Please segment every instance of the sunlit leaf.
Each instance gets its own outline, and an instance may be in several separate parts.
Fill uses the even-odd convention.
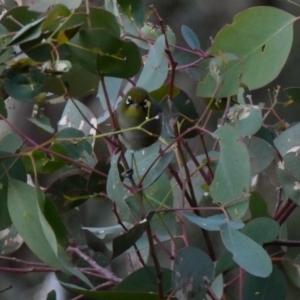
[[[271,7],[253,7],[242,12],[235,16],[232,24],[226,25],[217,35],[209,52],[210,55],[222,57],[222,53],[231,53],[237,56],[237,60],[223,63],[218,69],[219,75],[222,79],[222,84],[218,89],[215,79],[209,74],[199,83],[197,93],[200,97],[211,97],[216,94],[217,97],[224,97],[234,95],[238,93],[238,89],[241,83],[246,85],[251,90],[256,89],[265,85],[277,77],[285,63],[291,48],[293,37],[293,24],[295,20],[294,16],[282,10]],[[207,66],[207,61],[203,63]]]

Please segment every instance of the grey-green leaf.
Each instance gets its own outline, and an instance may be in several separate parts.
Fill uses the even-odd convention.
[[[215,132],[215,136],[219,139],[220,147],[220,159],[217,166],[214,179],[210,187],[210,193],[213,201],[226,207],[226,209],[233,220],[239,220],[244,215],[248,208],[250,185],[250,181],[251,177],[249,156],[246,147],[240,139],[238,131],[234,128],[226,124]]]
[[[270,258],[266,251],[258,244],[250,238],[238,231],[234,230],[226,223],[220,226],[221,237],[225,246],[233,255],[233,259],[238,265],[244,269],[249,273],[255,276],[262,277],[264,278],[269,276],[272,271],[272,263]]]
[[[275,150],[270,144],[263,140],[257,137],[253,136],[249,138],[244,138],[243,142],[246,146],[249,154],[250,159],[251,171],[251,176],[258,174],[266,169],[271,163],[275,157]]]
[[[137,82],[137,86],[144,88],[150,92],[159,88],[163,84],[167,77],[168,73],[168,61],[165,52],[165,38],[162,34],[150,48],[145,66],[144,67],[138,81]]]
[[[250,274],[246,275],[243,288],[243,300],[271,300],[269,299],[275,300],[279,300],[286,299],[287,293],[287,285],[285,277],[279,268],[275,265],[271,274],[266,278],[262,278],[254,276]]]
[[[207,289],[211,284],[213,279],[214,267],[213,263],[210,258],[206,253],[199,249],[194,247],[186,247],[179,251],[175,259],[174,265],[173,276],[173,291],[177,291],[175,295],[182,299],[188,300],[193,299],[204,299]]]
[[[191,28],[186,25],[182,25],[181,30],[182,35],[187,43],[191,49],[200,49],[200,43],[198,38],[194,31]]]

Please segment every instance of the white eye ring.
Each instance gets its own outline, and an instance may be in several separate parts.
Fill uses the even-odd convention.
[[[128,106],[132,103],[131,96],[128,96],[126,100],[125,101],[126,105]]]
[[[149,100],[148,99],[144,99],[143,103],[143,107],[146,108],[148,107],[148,102]]]

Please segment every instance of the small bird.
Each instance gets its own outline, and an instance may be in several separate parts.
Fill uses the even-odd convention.
[[[124,144],[127,149],[134,151],[138,151],[151,145],[157,141],[162,131],[162,110],[160,106],[156,101],[152,100],[149,94],[145,89],[138,87],[132,87],[126,94],[116,109],[116,118],[120,129],[124,130],[119,136],[120,141]],[[143,129],[136,129],[125,131],[127,129],[141,125]]]

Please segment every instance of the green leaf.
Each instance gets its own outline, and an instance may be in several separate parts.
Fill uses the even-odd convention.
[[[68,72],[63,74],[60,79],[55,76],[47,76],[44,83],[45,89],[50,92],[59,95],[65,95],[66,91],[67,91],[68,96],[76,98],[84,96],[89,95],[97,92],[99,80],[99,76],[92,73],[85,69],[76,62],[72,64],[72,68]]]
[[[54,268],[60,269],[62,265],[58,262],[57,251],[57,243],[55,235],[44,216],[38,202],[38,194],[36,189],[26,184],[14,179],[10,179],[8,187],[8,207],[11,218],[16,228],[30,249],[42,260]]]
[[[18,180],[26,182],[27,180],[27,176],[25,168],[21,158],[19,157],[10,157],[6,158],[6,156],[11,156],[11,153],[7,152],[0,152],[0,181],[2,184],[6,184],[10,178],[18,179]]]
[[[138,80],[136,85],[145,89],[150,92],[159,88],[163,84],[167,77],[168,73],[168,62],[165,51],[165,38],[162,34],[150,48],[145,65]]]
[[[146,188],[143,189],[143,203],[145,214],[155,210],[171,208],[173,207],[173,198],[171,192],[171,187],[170,182],[165,172],[154,182],[147,184],[152,180],[147,177],[143,182],[143,184]],[[176,233],[176,221],[174,213],[169,213],[161,212],[154,215],[151,221],[151,228],[161,242],[163,241],[170,240],[171,236]],[[126,202],[137,220],[141,219],[141,212],[134,195],[127,198]]]
[[[271,163],[275,157],[275,151],[271,145],[265,141],[257,137],[253,136],[249,138],[244,138],[243,141],[247,148],[249,155],[250,159],[251,171],[251,176],[253,176],[260,173],[266,169]]]
[[[66,170],[55,180],[45,192],[47,196],[51,199],[59,212],[65,212],[83,203],[89,198],[89,194],[87,190],[87,173],[82,170],[74,170],[68,171]]]
[[[33,102],[38,95],[46,91],[43,84],[44,83],[45,75],[40,70],[36,69],[32,69],[27,73],[20,73],[16,71],[18,70],[12,69],[8,69],[6,72],[6,78],[5,76],[4,86],[5,90],[11,97],[21,101],[28,102]]]
[[[127,276],[126,278],[113,289],[113,291],[124,292],[148,292],[157,293],[157,273],[155,267],[149,266],[151,267],[147,267],[141,268]],[[172,286],[172,271],[168,269],[161,268],[162,274],[162,282],[164,294],[166,294],[171,290]]]
[[[86,121],[88,120],[95,127],[97,127],[96,119],[94,115],[90,109],[79,101],[74,99],[71,100],[69,99],[66,104],[60,120],[58,123],[58,130],[60,130],[71,127],[79,130],[83,132],[87,136],[95,135],[95,129]]]
[[[30,10],[41,12],[46,12],[51,6],[55,6],[54,9],[59,5],[64,6],[71,10],[72,10],[79,7],[82,2],[82,0],[39,0],[38,2],[34,3],[30,6]]]
[[[33,117],[27,119],[30,121],[34,124],[41,129],[45,130],[45,131],[50,133],[54,133],[55,131],[51,124],[50,119],[44,115],[38,116],[40,115]]]
[[[122,82],[122,79],[118,78],[110,77],[105,77],[104,80],[105,85],[109,100],[112,107],[116,107],[116,101],[118,97]],[[101,104],[102,108],[104,111],[108,111],[105,94],[103,90],[103,87],[100,81],[99,83],[98,92],[97,96]]]
[[[233,105],[235,106],[231,107],[228,116],[232,124],[238,131],[241,137],[242,136],[250,136],[254,134],[261,128],[263,121],[262,113],[260,108],[258,106],[248,105]]]
[[[300,103],[300,88],[298,87],[289,87],[291,88],[286,88],[282,90],[288,95],[289,99],[290,99],[297,103]]]
[[[275,265],[271,274],[266,278],[256,277],[250,274],[246,274],[243,289],[243,300],[268,300],[270,299],[275,300],[279,300],[286,299],[287,293],[287,285],[286,280],[283,274],[280,269]]]
[[[47,295],[47,296],[46,300],[56,300],[57,299],[56,296],[56,292],[57,291],[54,290],[50,291]]]
[[[125,292],[103,291],[91,291],[85,290],[76,286],[69,284],[62,283],[62,284],[66,289],[79,295],[83,295],[88,298],[86,299],[105,300],[118,300],[122,299],[127,300],[156,300],[158,299],[158,295],[153,293],[133,292]],[[167,300],[167,297],[163,297],[164,300]]]
[[[299,145],[295,147],[296,152],[291,152],[286,154],[283,158],[283,160],[278,162],[277,167],[277,172],[279,181],[282,187],[285,194],[292,200],[299,205],[300,203],[300,159],[297,148],[300,148]]]
[[[156,181],[160,176],[166,169],[171,162],[174,156],[174,151],[168,151],[161,157],[159,153],[162,147],[159,143],[154,143],[154,144],[140,151],[135,151],[133,158],[133,177],[138,183],[142,178],[144,176],[145,172],[149,170],[144,180],[143,184],[143,188],[146,188]],[[126,155],[127,162],[132,159],[132,152],[127,150]],[[145,179],[147,183],[145,185]],[[154,163],[155,159],[157,161]]]
[[[1,198],[0,205],[0,231],[6,229],[9,225],[13,224],[12,223],[8,210],[7,203],[7,188],[8,188],[7,184],[0,183],[0,200]]]
[[[278,136],[274,141],[275,146],[279,152],[282,157],[287,153],[290,151],[294,152],[300,149],[300,123],[297,123],[297,124],[291,127],[290,127]]]
[[[98,160],[98,161],[94,167],[92,172],[90,174],[88,181],[88,190],[90,195],[92,195],[96,193],[106,193],[106,178],[105,178],[101,175],[97,173],[96,172],[96,171],[100,171],[103,173],[108,174],[110,166],[107,162],[102,160]]]
[[[143,23],[145,12],[144,4],[142,0],[117,0],[118,3],[120,7],[121,11],[127,15],[129,19],[131,19],[139,28]]]
[[[241,232],[246,235],[259,244],[262,245],[265,243],[271,242],[271,241],[275,240],[279,233],[280,227],[278,223],[272,219],[270,218],[263,217],[259,217],[247,223],[244,228],[241,229]],[[260,230],[263,228],[265,230]]]
[[[64,146],[66,150],[67,150],[70,157],[76,159],[84,159],[84,152],[86,152],[90,154],[92,153],[92,147],[90,143],[85,139],[85,135],[83,131],[76,129],[72,127],[67,127],[60,130],[57,134],[57,142],[63,146]]]
[[[85,7],[80,7],[75,10],[75,13],[71,17],[71,18],[66,21],[60,29],[62,31],[81,25],[83,29],[94,28],[100,28],[105,29],[109,31],[118,38],[120,35],[120,26],[115,16],[110,12],[102,8],[94,7],[89,7],[89,13],[87,16]],[[58,24],[53,24],[53,30],[57,29]]]
[[[180,299],[204,299],[207,289],[211,284],[213,279],[214,267],[213,263],[210,258],[206,253],[201,250],[194,247],[185,247],[177,253],[174,263],[173,278],[173,291],[177,291],[175,295]]]
[[[210,187],[210,193],[214,202],[225,206],[230,216],[235,220],[239,220],[244,215],[247,210],[248,206],[250,186],[250,165],[249,156],[246,147],[239,139],[239,134],[237,130],[230,126],[226,125],[215,131],[215,136],[219,138],[220,148],[220,159],[216,170],[214,179]]]
[[[287,276],[291,281],[294,284],[299,288],[300,288],[300,275],[299,271],[300,267],[300,249],[298,248],[292,248],[294,249],[289,249],[287,253],[283,256],[281,261],[284,269]]]
[[[71,13],[71,11],[64,5],[63,5],[60,0],[60,3],[55,5],[52,9],[48,14],[44,22],[43,23],[43,30],[49,29],[48,28],[49,26],[58,19],[65,17],[68,17]],[[31,9],[35,7],[35,6],[37,3],[34,5],[33,5],[30,7]],[[41,4],[40,0],[38,4]],[[50,3],[49,6],[53,5]],[[46,11],[48,8],[44,10]],[[58,2],[56,0],[54,1]],[[48,2],[49,4],[49,1],[47,1]]]
[[[217,214],[206,218],[200,217],[194,214],[186,212],[188,213],[183,213],[183,215],[191,222],[197,225],[206,230],[211,231],[219,231],[220,229],[219,227],[220,225],[228,222],[224,214]],[[242,222],[238,222],[230,221],[229,223],[231,228],[236,229],[240,229],[244,227],[244,225]]]
[[[39,19],[26,25],[15,35],[14,36],[8,44],[7,46],[11,46],[19,44],[33,40],[37,38],[41,35],[42,31],[42,24],[46,17],[43,17]]]
[[[6,38],[2,37],[0,40],[0,63],[6,62],[9,59],[12,52],[12,48],[7,48],[7,44],[9,43],[10,39],[11,38]],[[3,36],[4,36],[10,32],[1,24],[0,25],[0,35]],[[4,69],[6,67],[2,66],[1,67],[1,74]],[[2,87],[2,84],[1,85]]]
[[[139,71],[141,64],[141,60],[138,48],[133,42],[124,41],[118,38],[109,31],[101,28],[93,28],[91,29],[82,30],[77,34],[67,44],[68,48],[75,61],[76,61],[92,73],[102,76],[108,76],[124,78],[132,77]]]
[[[218,33],[210,50],[209,54],[215,56],[220,56],[222,60],[222,54],[229,53],[236,55],[239,59],[227,62],[223,62],[221,67],[217,67],[222,84],[220,88],[216,90],[217,84],[212,75],[208,74],[198,86],[197,95],[204,97],[211,97],[215,96],[220,98],[238,94],[239,84],[244,84],[251,90],[264,86],[276,78],[284,65],[286,61],[291,48],[293,37],[293,24],[296,19],[294,16],[282,10],[276,8],[263,6],[248,9],[236,15],[232,24],[226,26]],[[208,64],[204,61],[203,66]]]
[[[36,256],[51,267],[70,273],[75,275],[85,282],[90,285],[89,280],[77,270],[70,265],[68,256],[61,247],[57,244],[57,240],[54,232],[50,225],[47,221],[43,213],[43,209],[40,205],[39,200],[39,196],[43,202],[44,200],[44,196],[41,191],[22,182],[11,178],[8,185],[8,209],[12,220],[15,227],[26,243]]]
[[[233,254],[233,260],[241,267],[246,271],[251,274],[255,276],[262,277],[268,277],[272,271],[272,265],[270,257],[267,253],[261,246],[245,235],[238,231],[231,229],[229,225],[226,223],[219,226],[222,240],[227,249]]]
[[[218,274],[220,275],[216,276],[211,286],[212,291],[214,292],[218,299],[222,299],[222,298],[224,291],[224,281],[223,274]]]
[[[123,253],[135,244],[135,243],[143,234],[150,222],[154,214],[154,212],[150,212],[147,216],[136,225],[124,233],[120,236],[116,237],[113,241],[113,251],[112,258],[114,258],[118,256]]]
[[[126,221],[129,223],[134,223],[134,219],[132,218],[130,210],[126,202],[124,201],[126,196],[126,191],[124,188],[120,179],[119,171],[118,166],[118,162],[120,153],[118,154],[113,156],[111,161],[111,165],[108,176],[107,181],[107,194],[109,198],[112,201],[116,203],[118,209],[118,213],[121,219],[121,220]]]
[[[7,131],[2,132],[0,136],[0,152],[7,152],[14,153],[22,146],[23,142],[20,136],[14,133],[10,130],[5,130]]]
[[[217,276],[232,269],[237,267],[237,265],[234,261],[233,258],[233,254],[227,250],[225,250],[220,256],[216,263],[215,270],[215,276]]]
[[[179,115],[177,121],[179,125],[179,132],[180,134],[184,132],[194,125],[199,118],[196,108],[190,97],[182,90],[180,90],[179,94],[175,97],[173,99],[173,103],[175,103],[176,108],[178,111]],[[184,135],[184,138],[192,138],[198,135],[198,130],[193,130],[195,131],[191,131]]]
[[[197,49],[201,49],[200,43],[198,38],[194,31],[189,27],[186,25],[182,25],[181,30],[182,35],[186,42],[189,46],[190,48],[194,50]]]
[[[19,31],[22,26],[19,24],[24,24],[22,25],[28,24],[39,17],[40,14],[38,12],[34,12],[27,9],[30,7],[24,6],[18,6],[8,11],[1,19],[1,24],[3,24],[6,29],[11,32],[15,32]]]
[[[251,214],[251,218],[254,219],[261,217],[271,217],[268,211],[268,206],[265,200],[264,199],[258,192],[255,191],[251,193],[249,207]]]

